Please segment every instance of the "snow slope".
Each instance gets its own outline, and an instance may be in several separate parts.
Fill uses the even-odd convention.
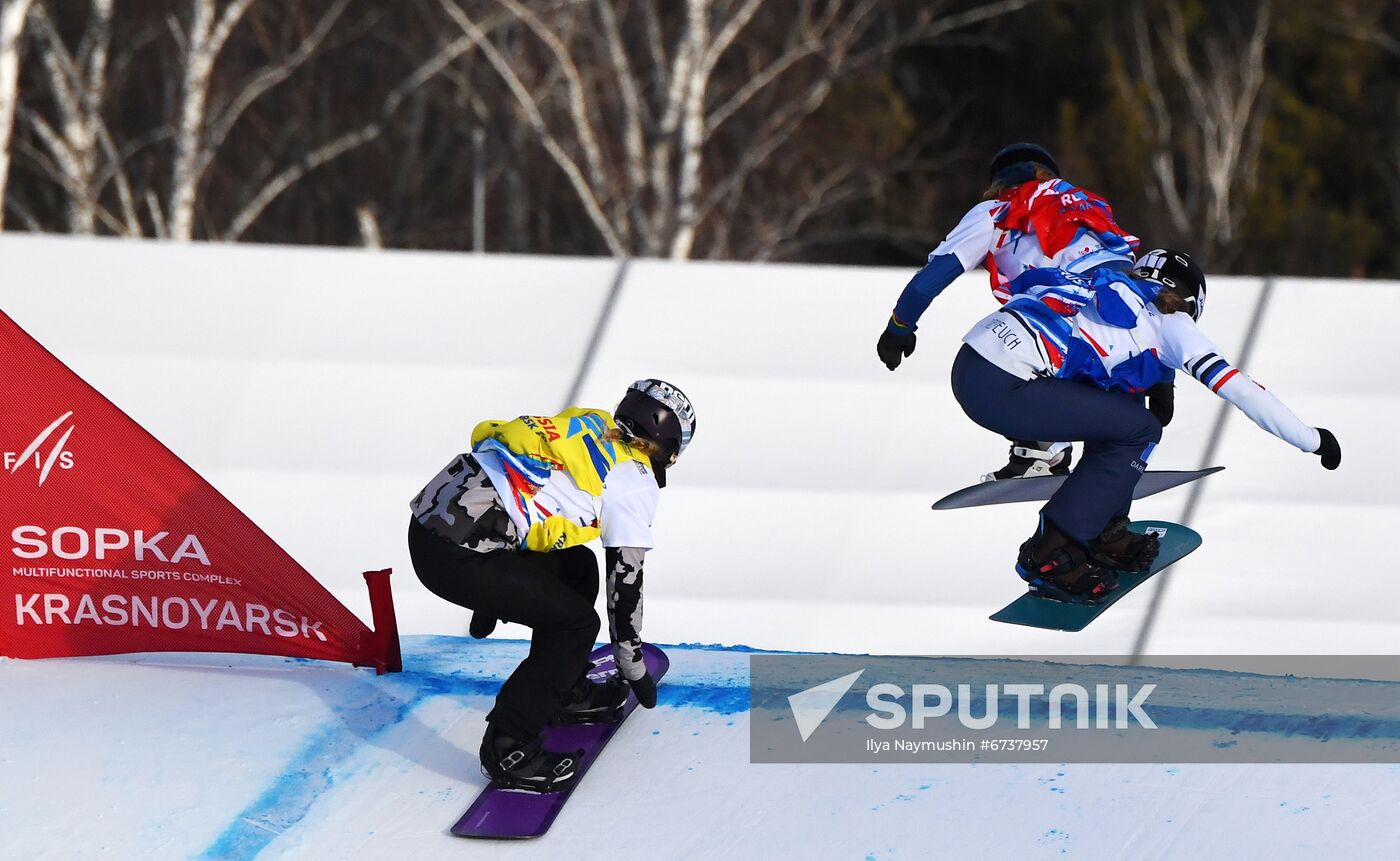
[[[154,656],[1,663],[0,856],[10,858],[555,857],[580,845],[677,857],[1191,857],[1396,857],[1400,767],[1390,766],[749,766],[744,652],[677,648],[659,710],[636,715],[544,842],[504,847],[462,843],[444,832],[481,783],[474,757],[491,691],[521,656],[521,644],[420,636],[406,640],[407,674],[378,678],[342,667],[239,656]],[[696,400],[702,426],[663,501],[648,571],[647,637],[662,642],[711,642],[827,652],[955,654],[1124,654],[1149,604],[1146,588],[1077,636],[995,625],[984,617],[1019,591],[1009,555],[1029,526],[1031,506],[931,513],[930,502],[1000,463],[1006,445],[965,421],[948,391],[947,372],[959,335],[990,307],[981,278],[970,275],[940,298],[921,326],[919,351],[894,375],[874,360],[873,344],[907,270],[641,261],[632,263],[579,400],[608,408],[637,376],[671,377]],[[462,634],[466,615],[428,594],[413,578],[403,541],[408,499],[455,453],[476,421],[562,407],[619,266],[613,261],[127,242],[0,235],[0,307],[209,479],[360,615],[370,615],[359,571],[393,565],[400,623],[407,634]],[[1400,516],[1400,484],[1387,443],[1400,403],[1384,339],[1360,337],[1351,316],[1400,313],[1400,284],[1278,280],[1248,370],[1309,420],[1335,430],[1347,455],[1336,474],[1231,416],[1216,459],[1229,469],[1208,483],[1194,522],[1207,543],[1173,572],[1150,649],[1159,654],[1390,653],[1400,634],[1400,581],[1374,550]],[[1219,404],[1184,379],[1174,422],[1153,466],[1197,467]],[[1208,331],[1236,357],[1264,287],[1261,278],[1213,278]],[[1171,519],[1183,511],[1185,489],[1140,504],[1138,515]],[[664,845],[647,825],[664,823]]]
[[[406,673],[381,677],[329,664],[253,657],[177,655],[0,663],[0,688],[24,697],[0,713],[0,856],[19,859],[556,858],[579,853],[677,858],[1185,858],[1190,857],[1393,858],[1400,831],[1395,815],[1400,765],[749,765],[747,654],[702,647],[667,647],[673,662],[656,711],[635,713],[596,765],[548,835],[538,841],[506,844],[455,839],[446,831],[483,783],[474,753],[497,680],[523,656],[524,643],[420,636],[405,640]]]

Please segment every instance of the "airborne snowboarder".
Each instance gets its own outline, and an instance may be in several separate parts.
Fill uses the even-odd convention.
[[[1134,489],[1162,433],[1162,421],[1143,405],[1143,395],[1182,370],[1242,411],[1259,426],[1305,452],[1318,454],[1325,469],[1337,469],[1341,458],[1339,442],[1330,431],[1305,424],[1278,399],[1232,365],[1197,326],[1206,305],[1206,281],[1199,267],[1184,252],[1157,248],[1141,256],[1130,274],[1100,268],[1086,276],[1056,268],[1028,270],[1009,285],[1013,299],[970,329],[952,367],[952,392],[969,417],[989,430],[1017,438],[1084,440],[1083,460],[1042,509],[1035,532],[1021,547],[1015,570],[1034,593],[1063,601],[1091,604],[1117,587],[1114,571],[1147,571],[1158,552],[1156,535],[1129,532],[1127,515]]]

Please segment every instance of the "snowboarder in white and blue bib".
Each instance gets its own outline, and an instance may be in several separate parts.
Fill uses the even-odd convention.
[[[1139,240],[1118,225],[1107,199],[1062,179],[1056,160],[1044,147],[1033,143],[1015,143],[1001,149],[992,160],[982,201],[973,206],[928,256],[926,265],[916,273],[904,289],[877,342],[878,358],[893,372],[915,350],[917,323],[932,301],[959,276],[979,266],[989,273],[992,296],[1003,305],[1014,297],[1010,285],[1026,271],[1040,267],[1056,267],[1083,274],[1102,268],[1125,270],[1131,268]],[[1068,474],[1074,458],[1068,441],[1047,441],[1012,437],[1007,464],[983,476],[983,481]],[[1169,409],[1173,392],[1168,384],[1151,392],[1148,403],[1153,410]]]
[[[1157,554],[1157,537],[1129,533],[1127,515],[1134,489],[1161,437],[1164,422],[1144,406],[1143,393],[1184,371],[1242,411],[1259,426],[1305,452],[1316,453],[1329,471],[1340,465],[1340,447],[1332,432],[1303,423],[1282,402],[1232,365],[1197,326],[1206,305],[1206,281],[1199,267],[1183,252],[1157,248],[1139,257],[1131,274],[1101,269],[1083,276],[1061,269],[1032,269],[1011,282],[1012,299],[968,332],[952,369],[953,393],[969,417],[987,429],[1016,438],[1083,440],[1082,461],[1042,509],[1035,533],[1021,547],[1015,569],[1036,594],[1076,603],[1092,603],[1118,586],[1114,571],[1146,571]]]

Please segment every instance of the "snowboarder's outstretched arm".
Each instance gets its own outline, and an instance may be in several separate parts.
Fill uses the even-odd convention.
[[[1224,358],[1219,349],[1201,332],[1188,314],[1179,312],[1170,315],[1164,320],[1161,330],[1163,338],[1162,361],[1185,371],[1199,382],[1246,414],[1256,425],[1305,452],[1319,454],[1326,469],[1336,469],[1340,462],[1340,446],[1330,431],[1311,426],[1301,420],[1281,401]]]
[[[643,563],[646,551],[641,548],[627,547],[605,548],[607,603],[610,638],[613,644],[615,662],[619,673],[630,684],[640,705],[650,709],[656,705],[656,684],[647,673],[643,660],[641,647]]]
[[[961,274],[982,263],[992,246],[994,230],[990,212],[1001,204],[996,201],[984,201],[973,207],[938,247],[929,254],[926,265],[917,272],[904,288],[877,344],[877,354],[890,370],[896,369],[904,357],[912,354],[915,346],[917,322],[932,301]]]

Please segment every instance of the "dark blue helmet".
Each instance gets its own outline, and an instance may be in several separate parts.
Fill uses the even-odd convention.
[[[1060,171],[1054,157],[1043,147],[1035,143],[1021,142],[1011,144],[1003,148],[994,156],[989,171],[989,182],[1004,180],[1009,184],[1028,181],[1034,177],[1034,171],[1019,166],[1029,163],[1041,164],[1059,177]]]

